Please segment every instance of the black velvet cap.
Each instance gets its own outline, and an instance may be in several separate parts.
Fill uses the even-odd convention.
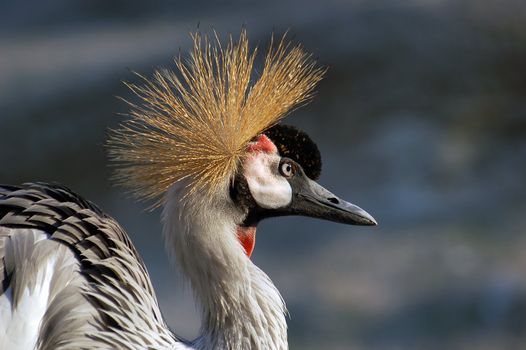
[[[321,156],[317,146],[305,132],[301,131],[290,125],[277,124],[264,132],[265,135],[275,144],[278,149],[280,156],[289,158],[300,164],[307,176],[313,180],[317,180],[321,173],[321,168],[322,164],[321,160]]]

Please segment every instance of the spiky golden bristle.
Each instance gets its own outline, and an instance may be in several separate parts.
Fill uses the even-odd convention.
[[[142,101],[142,105],[131,104],[130,119],[121,124],[118,129],[112,132],[108,142],[110,159],[117,162],[116,181],[129,188],[138,199],[157,199],[157,204],[162,203],[163,194],[176,182],[187,179],[189,190],[203,189],[211,194],[220,186],[232,179],[250,141],[282,118],[295,107],[309,99],[315,86],[323,76],[324,69],[317,68],[314,61],[298,46],[292,46],[285,42],[285,35],[274,49],[271,43],[260,77],[251,85],[251,79],[256,50],[250,51],[246,31],[242,30],[238,44],[231,37],[225,49],[217,37],[213,40],[199,34],[192,35],[194,47],[188,60],[176,59],[177,73],[165,69],[156,71],[151,80],[143,77],[144,85],[126,84]]]

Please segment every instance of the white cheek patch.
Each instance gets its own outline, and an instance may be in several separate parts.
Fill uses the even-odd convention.
[[[292,190],[287,180],[276,173],[280,158],[278,155],[259,152],[252,154],[245,159],[244,170],[244,175],[247,181],[251,193],[257,204],[263,208],[272,209],[283,207],[291,203],[292,197]]]

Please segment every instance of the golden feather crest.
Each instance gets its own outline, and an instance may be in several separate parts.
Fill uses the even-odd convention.
[[[234,176],[247,147],[252,139],[276,123],[293,109],[310,98],[314,88],[324,75],[324,69],[317,67],[309,54],[305,53],[300,46],[293,46],[285,42],[285,35],[274,48],[272,41],[259,78],[252,83],[253,67],[257,49],[250,51],[246,31],[242,30],[237,44],[231,37],[225,48],[217,37],[213,40],[199,34],[192,34],[194,46],[188,60],[176,59],[177,73],[166,69],[156,71],[151,79],[143,78],[143,85],[125,84],[141,99],[142,105],[131,104],[130,119],[122,123],[117,130],[112,131],[108,140],[109,158],[117,164],[115,176],[117,183],[126,186],[138,199],[157,199],[157,205],[162,203],[163,194],[176,182],[187,179],[190,193],[201,188],[211,195],[215,190],[221,190]]]

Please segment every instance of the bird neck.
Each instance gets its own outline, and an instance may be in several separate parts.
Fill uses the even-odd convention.
[[[175,188],[169,192],[163,215],[165,239],[167,248],[171,256],[175,256],[178,264],[184,274],[189,280],[201,308],[202,315],[201,334],[193,343],[196,349],[288,349],[284,302],[275,286],[266,274],[251,262],[237,236],[237,222],[241,222],[243,214],[236,209],[227,196],[201,201],[197,195],[180,196],[182,191]]]

